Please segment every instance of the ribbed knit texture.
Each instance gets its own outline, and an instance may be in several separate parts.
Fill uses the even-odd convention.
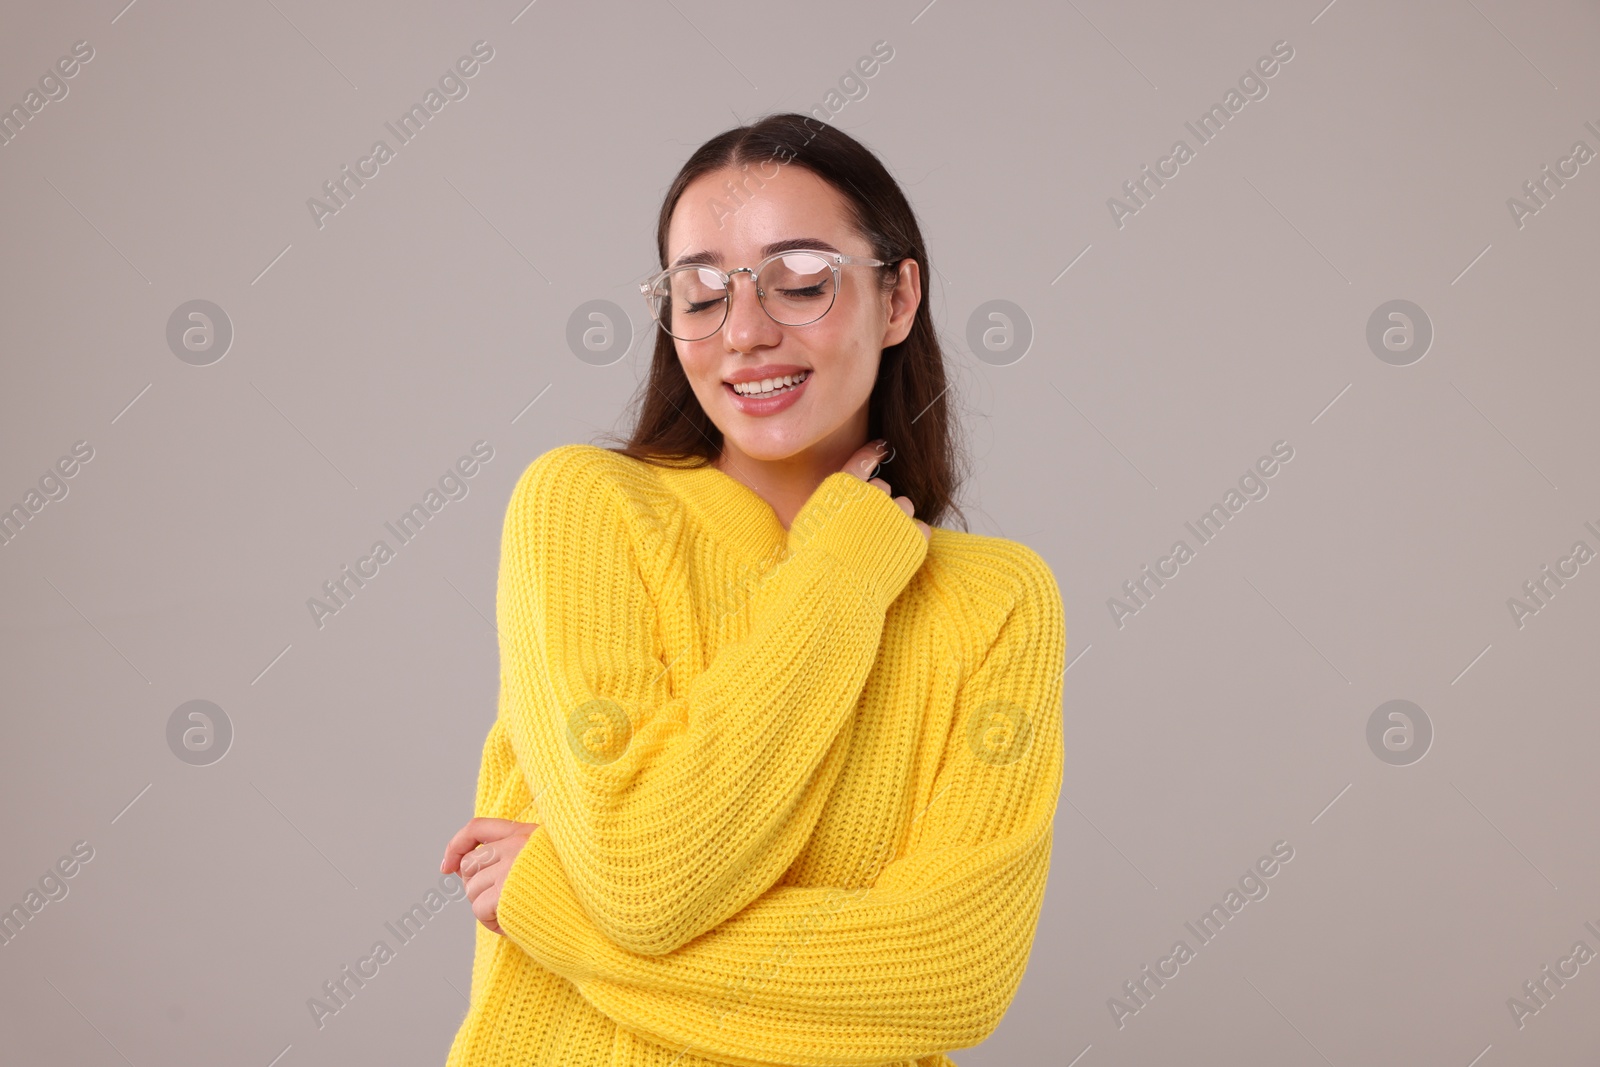
[[[497,603],[501,661],[500,709],[484,746],[475,813],[541,823],[508,872],[497,906],[503,937],[478,926],[469,1008],[449,1053],[448,1067],[691,1067],[734,1065],[954,1067],[945,1052],[979,1043],[997,1027],[1023,976],[1042,904],[1063,767],[1061,689],[1066,643],[1061,597],[1047,564],[1017,542],[935,527],[929,542],[886,493],[846,472],[829,475],[785,530],[769,505],[716,467],[661,469],[592,445],[572,443],[545,452],[519,478],[505,517]]]

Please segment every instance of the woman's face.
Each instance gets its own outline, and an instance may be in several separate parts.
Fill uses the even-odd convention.
[[[869,402],[883,348],[899,343],[909,332],[921,293],[915,259],[902,262],[893,293],[879,288],[883,267],[840,265],[837,298],[822,319],[800,326],[779,325],[759,304],[752,274],[734,274],[727,318],[718,332],[697,341],[673,340],[680,363],[704,411],[724,435],[724,456],[779,462],[809,452],[817,463],[841,462],[866,441]],[[850,228],[846,198],[825,181],[798,164],[783,165],[773,179],[764,176],[774,165],[766,164],[759,180],[756,167],[712,171],[689,184],[677,204],[668,231],[668,264],[675,264],[685,255],[728,271],[757,265],[786,241],[854,256],[873,257],[869,243]],[[730,383],[755,374],[765,379],[787,374],[806,375],[789,393],[752,401],[740,397]],[[743,204],[731,197],[725,182],[732,182]]]

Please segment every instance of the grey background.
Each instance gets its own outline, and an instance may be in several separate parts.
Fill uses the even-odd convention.
[[[1519,629],[1506,601],[1600,523],[1593,303],[1600,164],[1590,163],[1519,229],[1506,202],[1600,123],[1594,4],[1469,2],[886,4],[362,4],[113,2],[7,6],[0,41],[0,104],[13,105],[79,39],[96,55],[1,153],[0,505],[10,508],[80,439],[95,455],[0,553],[4,666],[0,903],[9,908],[79,839],[96,854],[0,955],[0,1019],[10,1063],[440,1064],[465,1007],[473,919],[454,902],[319,1031],[305,1002],[431,887],[445,838],[466,819],[497,688],[494,587],[503,505],[524,465],[547,448],[621,427],[651,340],[635,284],[655,267],[650,232],[662,192],[692,147],[738,120],[814,106],[881,39],[895,55],[832,120],[877,150],[915,202],[937,271],[930,292],[977,471],[964,496],[973,529],[1032,544],[1054,568],[1067,609],[1066,772],[1046,907],[1026,980],[999,1031],[960,1064],[1536,1064],[1600,1054],[1600,964],[1590,963],[1519,1029],[1505,1003],[1600,924],[1600,864],[1594,846],[1598,564],[1589,564]],[[495,458],[321,630],[305,604],[481,438]],[[1295,457],[1146,607],[1119,628],[1106,604],[1281,439]],[[480,39],[495,58],[321,230],[305,206]],[[1280,839],[1295,849],[1270,886],[1120,1029],[1106,1003],[1176,940]],[[1158,157],[1280,39],[1295,58],[1120,229],[1106,202]],[[1366,345],[1368,316],[1394,298],[1423,307],[1436,335],[1421,361],[1393,367]],[[224,708],[235,733],[224,760],[193,767],[167,748],[168,717],[195,698]],[[196,298],[224,309],[235,335],[221,361],[193,367],[166,345],[168,316]],[[603,367],[568,349],[568,315],[597,298],[623,306],[639,341]],[[1022,307],[1035,335],[1025,358],[999,366],[967,349],[968,317],[994,298]],[[1422,707],[1434,732],[1424,759],[1395,767],[1367,746],[1368,717],[1394,698]]]

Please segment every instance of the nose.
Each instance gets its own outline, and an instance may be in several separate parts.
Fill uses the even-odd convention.
[[[761,305],[754,275],[747,267],[729,273],[729,307],[723,331],[728,348],[740,351],[748,351],[760,345],[776,344],[777,325],[768,315]]]

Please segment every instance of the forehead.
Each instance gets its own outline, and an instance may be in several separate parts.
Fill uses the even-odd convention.
[[[733,265],[754,265],[758,260],[779,251],[802,246],[849,253],[864,245],[852,228],[848,200],[830,184],[805,167],[770,163],[752,163],[748,168],[724,168],[706,173],[688,184],[675,207],[667,236],[668,265],[684,262],[707,262],[726,268]]]

